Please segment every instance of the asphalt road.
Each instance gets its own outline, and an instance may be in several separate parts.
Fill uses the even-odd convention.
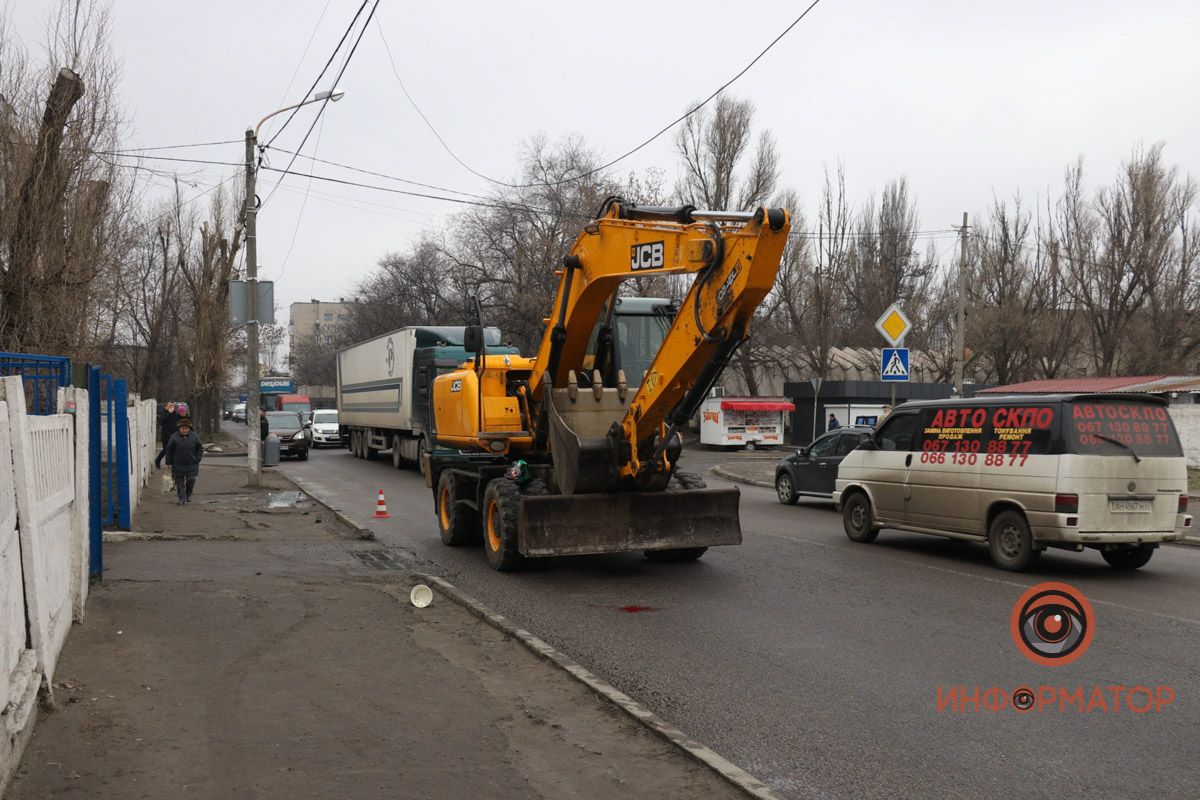
[[[802,500],[798,507],[781,506],[770,490],[742,486],[743,546],[712,550],[696,564],[651,564],[637,554],[560,559],[546,569],[508,574],[493,573],[480,550],[446,548],[438,540],[430,492],[415,472],[392,470],[389,461],[362,462],[343,450],[322,450],[306,462],[286,462],[281,471],[300,478],[341,511],[372,528],[383,545],[409,551],[421,568],[441,575],[589,667],[688,733],[760,778],[786,798],[847,798],[887,797],[1060,798],[1200,797],[1197,742],[1200,737],[1200,592],[1200,549],[1168,546],[1137,574],[1113,571],[1095,553],[1046,555],[1031,574],[1015,575],[993,569],[982,546],[887,531],[871,545],[848,542],[832,505]],[[1012,607],[1026,588],[1047,580],[1064,581],[1082,590],[1094,606],[1096,634],[1090,650],[1073,664],[1052,668],[1031,663],[1016,650],[1009,629]],[[1170,686],[1175,701],[1156,710],[1134,714],[1106,688],[1108,712],[1052,705],[1029,712],[937,709],[938,687],[999,688],[1082,687],[1087,700],[1094,686]],[[730,455],[685,452],[684,467],[700,472]],[[385,488],[391,520],[371,520],[379,487]],[[628,605],[654,609],[629,614]],[[727,485],[709,473],[709,485]]]

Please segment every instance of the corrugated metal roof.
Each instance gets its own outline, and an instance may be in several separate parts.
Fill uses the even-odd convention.
[[[1174,391],[1190,391],[1189,384],[1200,390],[1200,376],[1171,376],[1153,375],[1151,376],[1067,378],[1031,381],[981,390],[976,394],[1070,394],[1102,392],[1133,393],[1137,392],[1158,393]]]

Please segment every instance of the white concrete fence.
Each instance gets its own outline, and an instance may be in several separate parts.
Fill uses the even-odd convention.
[[[73,622],[82,620],[88,590],[89,560],[88,392],[76,387],[59,390],[57,415],[28,416],[21,377],[0,377],[0,796],[12,775],[33,729],[39,692],[51,704],[54,671]],[[134,509],[141,489],[148,480],[156,453],[155,402],[133,399],[128,408],[130,440],[130,507]],[[75,413],[61,413],[72,407]]]

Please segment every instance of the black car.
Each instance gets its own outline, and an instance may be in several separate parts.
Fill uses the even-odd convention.
[[[270,411],[265,414],[269,425],[269,430],[277,436],[280,442],[280,456],[294,455],[301,460],[308,460],[311,443],[310,428],[303,423],[299,414],[294,411]]]
[[[775,486],[780,503],[794,504],[799,496],[830,497],[834,491],[839,465],[844,457],[871,435],[874,429],[865,426],[839,428],[828,432],[794,454],[780,461],[776,468]]]

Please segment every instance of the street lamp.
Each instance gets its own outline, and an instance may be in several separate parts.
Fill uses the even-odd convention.
[[[256,225],[257,209],[255,155],[259,130],[268,119],[279,114],[316,102],[336,102],[344,96],[344,92],[336,88],[318,92],[310,98],[274,111],[262,118],[254,128],[248,128],[245,133],[246,200],[245,211],[247,314],[247,345],[248,349],[246,418],[248,428],[249,485],[256,488],[261,484],[262,442],[258,429],[261,403],[259,359],[259,325],[258,318]]]

